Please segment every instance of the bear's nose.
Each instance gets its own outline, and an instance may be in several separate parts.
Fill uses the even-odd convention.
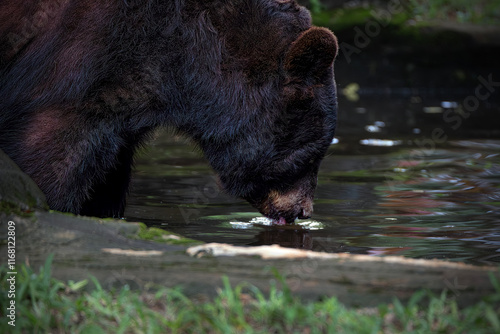
[[[303,207],[300,211],[299,215],[298,216],[299,219],[306,219],[310,218],[312,214],[311,210],[308,210],[304,208]]]

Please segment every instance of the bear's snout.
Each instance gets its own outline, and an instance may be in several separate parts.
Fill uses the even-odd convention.
[[[312,194],[306,193],[302,189],[298,188],[282,193],[278,191],[272,190],[264,200],[252,204],[264,215],[275,220],[278,224],[293,223],[296,218],[303,219],[310,218],[313,212],[313,198]]]

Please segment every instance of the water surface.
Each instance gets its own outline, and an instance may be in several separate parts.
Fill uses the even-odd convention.
[[[283,246],[309,249],[326,252],[342,252],[377,255],[400,255],[415,258],[435,258],[479,264],[498,264],[500,260],[500,140],[488,139],[450,139],[443,142],[424,145],[425,135],[400,136],[396,139],[385,139],[366,131],[366,136],[346,136],[336,139],[321,166],[313,218],[288,226],[273,226],[245,201],[233,198],[219,191],[213,173],[199,151],[183,139],[162,132],[150,148],[139,158],[125,215],[129,221],[139,221],[206,242],[219,242],[241,245],[279,244]]]

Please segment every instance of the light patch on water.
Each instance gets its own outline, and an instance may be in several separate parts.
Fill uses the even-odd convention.
[[[310,230],[321,230],[325,228],[324,224],[320,222],[313,220],[307,220],[305,221],[296,221],[296,224],[303,227],[304,228]]]
[[[434,114],[443,113],[443,109],[442,107],[432,106],[430,107],[424,107],[423,109],[424,113],[430,114]]]
[[[388,147],[400,145],[402,144],[402,141],[400,140],[377,139],[376,139],[364,139],[359,141],[361,145],[371,146]]]
[[[250,220],[250,223],[253,224],[261,225],[270,226],[274,224],[274,220],[270,218],[266,217],[255,217]]]
[[[233,221],[229,222],[231,227],[237,229],[249,229],[255,226],[275,226],[275,220],[265,217],[256,217],[251,219],[251,220],[247,222],[239,221]],[[312,230],[321,230],[325,228],[324,224],[320,222],[313,220],[297,220],[291,225],[286,226],[291,226],[295,225],[300,226],[305,229]]]
[[[368,132],[372,133],[376,133],[381,132],[381,128],[375,125],[367,125],[366,127],[365,125],[365,130]]]
[[[248,229],[254,226],[253,225],[253,224],[249,222],[243,222],[236,221],[228,223],[230,224],[232,228],[239,229]]]
[[[447,109],[453,109],[458,107],[458,103],[454,101],[442,101],[441,103],[441,107]]]
[[[372,133],[377,133],[382,131],[382,127],[383,129],[386,125],[385,122],[381,121],[375,121],[374,124],[370,125],[366,125],[365,128],[366,131]]]
[[[236,229],[248,229],[253,227],[256,225],[267,226],[271,226],[274,224],[274,220],[266,217],[255,217],[250,220],[250,221],[246,222],[240,221],[231,221],[230,223],[231,227],[235,228]]]
[[[498,140],[493,140],[485,139],[483,140],[465,140],[451,141],[449,142],[451,145],[461,147],[473,149],[489,149],[496,150],[500,149],[500,141]]]

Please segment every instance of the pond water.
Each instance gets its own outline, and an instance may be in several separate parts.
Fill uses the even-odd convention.
[[[379,116],[371,114],[350,131],[348,123],[335,140],[321,166],[313,217],[288,226],[273,226],[245,201],[230,197],[219,191],[211,170],[199,151],[183,139],[167,133],[160,133],[149,148],[138,159],[125,215],[128,221],[138,221],[206,242],[219,242],[241,245],[279,244],[283,246],[327,252],[342,252],[378,255],[400,255],[415,258],[434,258],[478,264],[500,264],[500,140],[489,138],[471,139],[470,135],[478,132],[473,129],[459,137],[450,124],[435,122],[412,116],[405,107],[406,113],[390,122],[382,112]],[[451,101],[443,101],[434,107],[422,105],[418,112],[430,116],[445,112]],[[352,106],[351,112],[365,113],[358,104]],[[398,104],[387,100],[389,108]]]

